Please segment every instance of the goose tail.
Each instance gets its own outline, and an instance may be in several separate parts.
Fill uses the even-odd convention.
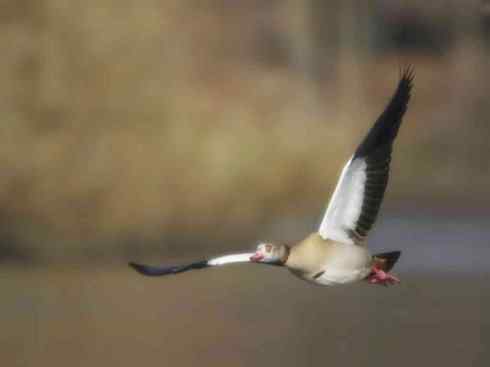
[[[401,251],[394,251],[390,252],[387,252],[375,254],[373,257],[373,260],[377,267],[382,270],[386,272],[388,272],[393,268],[395,264],[399,259],[401,255]]]

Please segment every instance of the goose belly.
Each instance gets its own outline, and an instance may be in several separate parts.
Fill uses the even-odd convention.
[[[319,276],[315,278],[310,278],[309,280],[314,283],[321,285],[330,286],[344,284],[355,282],[363,279],[367,277],[371,271],[370,267],[366,267],[361,269],[352,269],[332,268],[326,269],[324,273]]]
[[[318,269],[312,272],[310,271],[299,274],[302,278],[316,284],[327,286],[345,284],[355,282],[363,279],[367,277],[371,271],[372,257],[366,248],[352,245],[336,244],[331,246],[331,251],[325,255],[324,259],[320,263]]]

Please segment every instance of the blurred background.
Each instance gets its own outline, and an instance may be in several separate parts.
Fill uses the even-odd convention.
[[[319,366],[412,366],[419,363],[452,366],[487,366],[490,362],[489,227],[490,49],[490,2],[478,0],[378,0],[369,2],[350,0],[232,0],[152,0],[22,1],[2,0],[0,16],[0,160],[1,168],[0,191],[0,356],[5,366],[131,366],[150,363],[165,366]],[[247,265],[189,273],[171,279],[145,279],[126,267],[129,260],[168,265],[222,253],[252,249],[259,240],[298,240],[315,230],[344,163],[385,106],[396,87],[401,66],[414,65],[416,74],[413,96],[395,147],[391,179],[379,221],[369,240],[374,251],[400,249],[405,252],[395,271],[403,283],[389,289],[365,285],[334,288],[312,287],[280,269]]]

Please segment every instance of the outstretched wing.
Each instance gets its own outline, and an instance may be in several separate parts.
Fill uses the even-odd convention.
[[[319,230],[320,235],[325,239],[330,239],[348,244],[358,244],[362,243],[375,221],[380,208],[389,177],[389,168],[393,143],[396,137],[409,101],[414,77],[413,69],[409,67],[404,69],[396,91],[388,105],[343,169],[339,180],[322,221]]]
[[[189,264],[173,266],[165,266],[163,267],[146,265],[130,262],[129,265],[139,273],[148,276],[159,276],[175,274],[188,271],[190,270],[201,269],[209,267],[220,266],[235,263],[251,262],[249,258],[255,254],[253,253],[242,253],[240,254],[234,254],[217,257],[209,260],[205,260],[194,262]]]

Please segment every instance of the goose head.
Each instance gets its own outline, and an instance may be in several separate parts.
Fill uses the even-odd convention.
[[[257,247],[256,252],[250,258],[250,262],[262,263],[274,265],[283,265],[287,260],[289,253],[289,247],[286,245],[282,245],[270,243],[260,243]]]

